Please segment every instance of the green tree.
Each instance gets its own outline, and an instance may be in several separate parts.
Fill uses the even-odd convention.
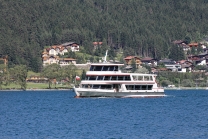
[[[189,79],[184,79],[181,84],[185,87],[193,87],[194,85],[193,81],[192,81]]]
[[[199,54],[203,52],[203,48],[200,46],[198,46],[197,49],[197,54]]]
[[[54,64],[49,65],[43,68],[42,73],[41,71],[41,76],[42,76],[48,79],[49,86],[49,90],[51,88],[51,84],[54,83],[56,86],[56,79],[60,77],[60,72],[59,72],[61,67],[60,66],[60,65],[54,63]]]
[[[195,55],[197,51],[195,47],[191,47],[191,54]]]
[[[131,72],[133,73],[137,70],[137,66],[134,58],[133,60],[132,58],[131,63],[131,68],[132,66]]]
[[[83,69],[81,79],[84,80],[86,76],[86,71],[84,70]]]
[[[0,64],[0,89],[2,89],[2,85],[7,85],[9,81],[9,77],[8,79],[9,75],[8,77],[9,73],[8,75],[8,70],[5,66],[4,64]]]
[[[65,80],[69,83],[74,81],[75,77],[72,77],[76,74],[77,68],[74,64],[70,64],[72,65],[68,65],[61,68],[62,77],[61,75],[62,79],[67,79]]]
[[[184,39],[186,43],[188,43],[193,40],[199,40],[203,36],[207,36],[208,24],[206,24],[208,20],[206,17],[208,14],[208,3],[204,0],[199,1],[195,0],[190,0],[187,5],[187,0],[170,2],[170,0],[166,2],[163,0],[156,1],[150,0],[134,0],[126,2],[122,1],[109,1],[105,2],[92,0],[88,1],[84,0],[70,1],[59,1],[55,0],[48,2],[49,1],[33,0],[29,1],[23,0],[19,1],[3,0],[1,1],[0,18],[1,31],[0,38],[1,41],[0,50],[2,54],[8,54],[9,58],[9,67],[19,64],[23,64],[29,66],[27,68],[37,72],[41,70],[42,63],[41,52],[45,46],[58,45],[67,42],[76,42],[85,48],[79,50],[91,55],[103,56],[103,52],[98,51],[94,54],[92,43],[94,41],[102,41],[105,48],[105,43],[112,48],[117,52],[120,48],[124,51],[124,56],[131,55],[147,56],[159,59],[161,59],[169,56],[170,41],[173,40]],[[77,10],[75,5],[80,5]]]
[[[149,73],[148,69],[144,67],[138,67],[138,69],[134,72],[139,73]]]
[[[188,36],[186,36],[184,40],[186,44],[189,44],[191,42],[191,38]]]
[[[170,50],[170,53],[169,58],[173,60],[178,61],[184,59],[185,59],[185,55],[183,50],[182,47],[173,45],[172,46]]]
[[[25,65],[18,65],[13,68],[8,69],[11,71],[9,71],[12,78],[13,80],[14,78],[15,83],[19,85],[20,85],[21,89],[25,90],[27,86],[26,82],[27,74],[27,66]]]
[[[172,84],[173,83],[168,80],[163,80],[162,82],[161,80],[161,84],[163,87],[167,87],[167,86]]]

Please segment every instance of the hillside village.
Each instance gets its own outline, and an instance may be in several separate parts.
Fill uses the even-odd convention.
[[[206,47],[207,43],[207,42],[204,41],[199,43],[193,43],[185,44],[184,41],[180,40],[175,40],[177,41],[173,41],[176,47],[182,47],[184,52],[187,56],[186,55],[187,59],[176,61],[173,59],[156,59],[149,57],[142,57],[142,58],[138,56],[126,56],[124,59],[125,63],[130,69],[131,67],[132,60],[134,60],[137,66],[137,67],[141,67],[143,64],[147,65],[151,67],[151,71],[152,73],[156,73],[159,71],[164,71],[181,72],[185,73],[186,72],[206,72],[204,69],[198,70],[195,69],[196,66],[207,66],[208,64],[208,48]],[[75,53],[80,51],[80,47],[78,43],[72,42],[68,42],[60,45],[54,45],[44,49],[42,55],[43,66],[49,65],[55,63],[61,65],[59,66],[64,66],[68,65],[73,64],[78,67],[81,65],[84,66],[89,66],[90,62],[79,64],[76,63],[76,59],[69,57],[61,58],[64,54],[69,52],[70,51],[75,52]],[[186,52],[191,50],[191,48],[192,48],[196,49],[200,47],[203,51],[203,52],[197,55],[188,55]],[[92,45],[93,49],[95,49],[99,46],[102,46],[102,42],[93,42]],[[161,65],[161,64],[165,66],[164,67],[160,67],[157,65]]]
[[[65,43],[60,45],[55,45],[48,48],[44,49],[44,53],[43,51],[42,56],[43,66],[49,65],[55,63],[61,65],[59,66],[63,66],[71,64],[76,64],[76,59],[70,58],[60,58],[60,55],[63,55],[68,52],[68,50],[72,51],[73,52],[79,51],[79,45],[77,43],[71,42],[67,42],[69,43]]]

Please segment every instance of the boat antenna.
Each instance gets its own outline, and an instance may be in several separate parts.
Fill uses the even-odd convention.
[[[107,56],[108,50],[106,50],[106,54],[104,58],[104,63],[108,62],[107,61]]]

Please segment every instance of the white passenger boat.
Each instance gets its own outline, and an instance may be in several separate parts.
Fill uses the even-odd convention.
[[[120,72],[119,67],[124,65],[125,64],[111,63],[93,63],[95,64],[91,64],[90,71],[86,71],[86,79],[81,81],[80,85],[78,87],[74,87],[74,90],[76,94],[76,97],[160,97],[165,96],[164,91],[164,89],[159,87],[158,86],[156,82],[156,75],[154,74],[129,73]]]

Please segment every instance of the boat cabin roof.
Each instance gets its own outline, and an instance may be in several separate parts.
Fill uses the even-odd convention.
[[[124,66],[124,64],[118,63],[92,63],[91,66]]]

